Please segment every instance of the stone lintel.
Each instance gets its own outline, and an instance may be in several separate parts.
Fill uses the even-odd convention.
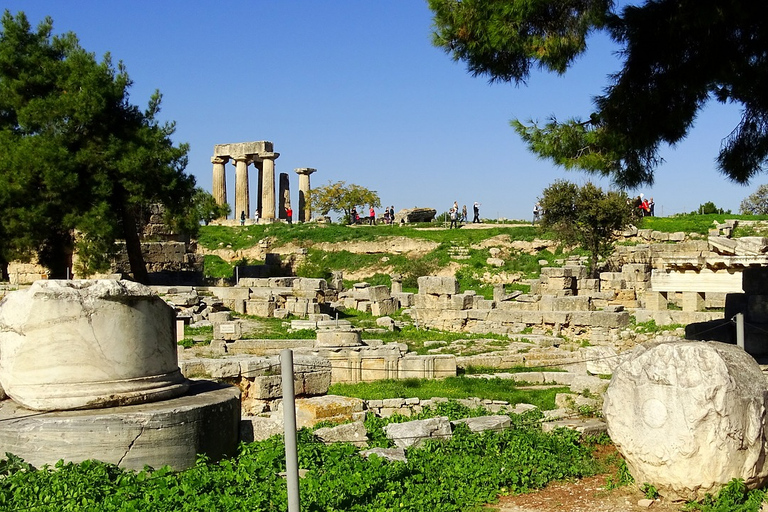
[[[272,141],[256,141],[252,142],[248,142],[223,144],[218,144],[214,146],[214,156],[226,157],[237,154],[243,155],[258,155],[264,153],[270,153],[274,150]]]

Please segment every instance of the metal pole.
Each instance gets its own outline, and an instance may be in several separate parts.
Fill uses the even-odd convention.
[[[739,347],[742,349],[745,349],[745,340],[744,317],[744,313],[737,313],[735,316],[736,323],[737,345]]]
[[[283,349],[280,354],[283,398],[286,468],[288,506],[288,512],[300,512],[300,503],[297,446],[297,440],[295,406],[295,398],[293,364],[293,355],[291,349]]]

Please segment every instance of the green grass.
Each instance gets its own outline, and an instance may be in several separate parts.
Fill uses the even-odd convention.
[[[506,401],[513,405],[520,403],[530,403],[545,411],[555,409],[555,394],[567,392],[568,387],[557,387],[545,389],[519,389],[513,380],[495,378],[489,379],[458,376],[441,379],[413,379],[385,380],[363,383],[347,384],[343,383],[333,384],[329,389],[328,394],[347,396],[368,400],[392,398],[409,398],[416,397],[422,400],[438,397],[453,399],[465,399],[471,397],[485,399]]]

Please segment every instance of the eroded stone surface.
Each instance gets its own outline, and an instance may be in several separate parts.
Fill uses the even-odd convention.
[[[762,487],[768,480],[768,466],[766,462],[766,405],[768,398],[765,379],[753,358],[736,346],[713,342],[668,342],[634,349],[630,357],[617,367],[606,393],[603,411],[610,436],[625,459],[636,482],[648,482],[655,486],[663,496],[675,499],[698,499],[709,493],[713,494],[733,478],[742,478],[750,488]]]
[[[178,369],[174,310],[147,287],[133,282],[113,280],[74,280],[70,281],[38,281],[29,288],[8,294],[0,304],[0,383],[10,397],[25,407],[38,410],[56,410],[107,407],[165,399],[180,395],[186,391],[188,385]]]

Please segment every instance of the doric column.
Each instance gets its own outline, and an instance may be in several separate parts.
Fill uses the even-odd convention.
[[[258,156],[263,160],[262,197],[262,217],[266,220],[274,220],[276,208],[275,193],[275,159],[279,158],[279,153],[263,153]]]
[[[226,183],[226,176],[225,165],[229,159],[225,157],[214,156],[211,159],[213,166],[212,190],[214,198],[217,204],[227,204]]]
[[[263,198],[263,162],[257,158],[253,163],[255,168],[258,172],[257,173],[257,206],[256,208],[259,213],[260,218],[263,218],[262,202]]]
[[[249,191],[248,168],[249,158],[244,155],[232,156],[236,163],[235,184],[235,205],[234,218],[239,220],[243,211],[247,219],[250,215]]]
[[[305,222],[311,220],[311,210],[307,198],[310,188],[310,175],[317,170],[313,168],[298,168],[294,170],[299,176],[298,208],[298,218],[299,222]]]
[[[278,217],[281,219],[287,219],[287,214],[286,210],[289,205],[290,207],[290,192],[289,177],[287,173],[279,173],[279,202]]]

